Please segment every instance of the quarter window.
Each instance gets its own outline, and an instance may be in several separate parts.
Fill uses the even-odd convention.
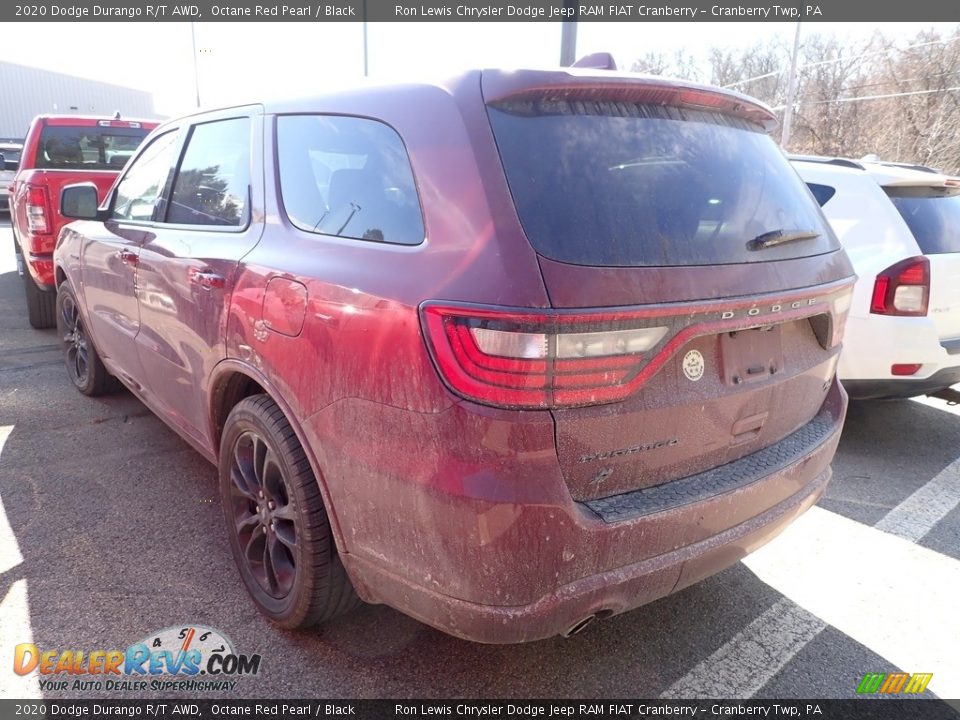
[[[419,244],[424,238],[423,220],[409,159],[399,135],[389,126],[374,120],[340,116],[292,115],[278,117],[277,129],[280,182],[283,206],[290,221],[297,227],[308,232],[374,241],[410,245]]]
[[[250,174],[250,122],[248,117],[199,124],[193,128],[173,184],[166,222],[177,224],[226,226],[241,227],[247,223]]]
[[[825,185],[813,183],[806,183],[820,206],[822,207],[833,197],[836,192],[835,188]]]
[[[177,131],[170,131],[154,139],[141,155],[136,159],[118,184],[111,217],[122,220],[153,221],[173,164],[177,137]]]

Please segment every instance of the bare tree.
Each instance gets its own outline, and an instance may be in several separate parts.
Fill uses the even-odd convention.
[[[806,35],[802,40],[794,130],[790,150],[796,152],[857,158],[872,152],[884,159],[934,166],[950,173],[960,172],[960,27],[945,38],[933,31],[922,32],[905,44],[878,33],[868,40],[853,43],[815,33]],[[704,81],[753,95],[782,113],[785,103],[789,48],[779,41],[766,41],[744,49],[710,48],[703,63],[683,49],[674,53],[647,53],[634,62],[631,70]]]

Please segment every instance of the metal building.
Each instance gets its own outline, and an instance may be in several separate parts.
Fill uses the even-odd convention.
[[[148,119],[160,117],[155,113],[152,93],[141,90],[7,62],[0,62],[0,138],[23,139],[32,120],[37,114],[48,113],[95,115],[112,115],[118,111],[124,116]]]

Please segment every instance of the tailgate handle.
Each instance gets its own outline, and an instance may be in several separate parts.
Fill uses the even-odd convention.
[[[764,412],[740,419],[733,424],[731,431],[732,436],[731,445],[739,444],[753,439],[758,436],[763,425],[768,417],[769,412]]]

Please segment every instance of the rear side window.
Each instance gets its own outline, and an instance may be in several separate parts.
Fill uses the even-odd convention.
[[[407,153],[399,135],[389,126],[374,120],[342,116],[292,115],[277,117],[277,144],[282,203],[290,222],[305,231],[342,237],[408,245],[418,244],[424,240],[424,226],[418,197]]]
[[[149,132],[144,128],[48,126],[44,127],[41,133],[37,155],[36,167],[42,169],[121,170]]]
[[[946,190],[933,188],[910,189],[885,188],[893,203],[909,227],[921,250],[925,254],[960,253],[960,195],[948,195]]]
[[[250,173],[250,120],[246,117],[200,124],[193,128],[173,184],[166,221],[175,224],[230,226],[237,227],[246,225],[248,212]]]
[[[830,186],[813,183],[807,183],[808,187],[820,206],[822,207],[836,194],[836,189]]]
[[[765,133],[748,122],[715,113],[659,106],[604,102],[527,101],[502,104],[489,108],[489,116],[516,208],[526,235],[538,253],[555,260],[582,265],[619,266],[664,266],[726,264],[788,259],[827,253],[839,247],[817,207],[782,153]],[[758,244],[750,241],[779,231],[786,235],[817,234],[815,238]]]

